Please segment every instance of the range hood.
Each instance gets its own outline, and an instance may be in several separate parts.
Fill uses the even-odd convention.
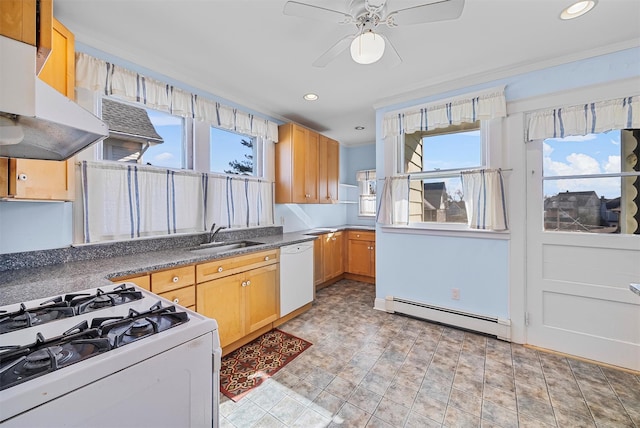
[[[5,157],[50,160],[66,160],[86,147],[108,137],[108,128],[103,121],[42,81],[35,75],[36,47],[0,35],[0,156]]]

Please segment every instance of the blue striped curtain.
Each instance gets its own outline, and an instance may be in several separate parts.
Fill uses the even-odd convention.
[[[484,170],[468,171],[461,173],[463,192],[463,197],[466,208],[468,220],[468,226],[473,229],[478,229],[500,231],[508,230],[506,207],[505,192],[501,170]]]

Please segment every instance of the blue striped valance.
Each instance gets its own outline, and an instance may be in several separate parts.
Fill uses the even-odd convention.
[[[504,93],[505,87],[500,87],[477,93],[440,101],[410,108],[406,110],[387,113],[384,118],[383,125],[383,138],[398,136],[404,134],[410,134],[417,131],[424,131],[456,125],[463,123],[470,123],[480,120],[491,119],[506,116],[506,102]]]
[[[528,114],[526,140],[527,142],[549,138],[561,138],[573,135],[585,135],[605,132],[616,129],[640,128],[640,95],[621,98],[547,110]]]
[[[100,92],[105,95],[114,95],[132,102],[140,103],[150,108],[183,117],[189,117],[208,122],[215,126],[232,131],[255,137],[260,137],[274,142],[278,142],[278,127],[277,123],[261,118],[240,110],[191,93],[165,83],[82,53],[76,53],[76,87]]]

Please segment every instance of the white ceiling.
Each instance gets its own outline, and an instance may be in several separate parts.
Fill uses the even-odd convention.
[[[573,21],[561,21],[558,16],[571,0],[467,0],[461,17],[456,20],[382,29],[395,46],[403,60],[399,66],[389,69],[384,59],[370,66],[353,63],[347,50],[325,68],[314,68],[311,64],[340,38],[355,31],[355,27],[288,16],[281,13],[286,0],[54,0],[54,15],[76,35],[76,41],[274,118],[298,122],[350,146],[375,142],[375,104],[391,100],[405,100],[480,83],[535,69],[640,45],[640,0],[600,0],[593,11]],[[346,11],[348,0],[298,0],[328,8]],[[388,10],[401,9],[433,0],[388,0]],[[318,93],[320,100],[313,102],[304,101],[301,96],[308,92]],[[365,126],[365,131],[355,131],[354,126]]]

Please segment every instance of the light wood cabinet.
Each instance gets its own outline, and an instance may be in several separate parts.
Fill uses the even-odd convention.
[[[319,176],[319,203],[338,203],[339,169],[339,143],[325,136],[319,135],[319,153],[318,160],[319,164],[318,168]]]
[[[347,249],[348,255],[347,272],[351,274],[360,275],[368,277],[375,277],[375,232],[367,231],[348,231]]]
[[[276,193],[275,198],[275,203],[337,203],[338,195],[339,161],[339,143],[315,132],[295,124],[290,123],[279,126],[279,141],[275,146]]]
[[[344,272],[344,232],[338,230],[337,232],[327,233],[319,235],[317,240],[314,243],[314,285],[319,288],[329,285],[341,278]]]
[[[215,318],[218,324],[218,330],[222,347],[232,344],[253,332],[268,325],[278,319],[279,309],[278,269],[277,258],[262,261],[262,266],[237,273],[231,273],[234,269],[224,270],[217,273],[226,275],[196,285],[196,308],[198,312],[208,317]],[[262,258],[269,257],[263,251]]]
[[[0,0],[0,34],[7,37],[38,47],[37,71],[40,69],[51,49],[52,45],[52,39],[51,30],[53,14],[53,5],[52,0]]]
[[[110,280],[113,282],[129,282],[133,283],[142,288],[148,291],[151,291],[151,278],[149,274],[139,276],[131,277],[124,277],[114,278]]]
[[[9,197],[17,199],[72,201],[75,196],[75,185],[74,158],[63,162],[25,159],[6,159],[0,159],[0,175],[5,176],[6,180],[0,180],[0,197]],[[75,67],[74,35],[58,21],[54,18],[49,31],[52,35],[53,49],[39,76],[42,80],[69,98],[74,99]],[[4,5],[4,0],[0,4]]]
[[[276,203],[318,203],[318,154],[319,134],[292,123],[279,126],[279,142],[275,145],[276,149],[275,167],[276,171],[276,192],[275,197]]]

